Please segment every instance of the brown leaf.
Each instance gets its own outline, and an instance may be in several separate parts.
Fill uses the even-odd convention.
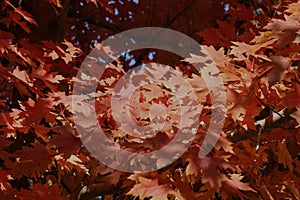
[[[269,84],[272,86],[273,85],[277,82],[280,82],[282,79],[284,73],[287,68],[289,67],[290,63],[290,59],[286,57],[280,56],[272,56],[271,59],[272,68],[267,75]]]
[[[153,197],[150,199],[155,200],[169,200],[168,195],[173,195],[178,198],[176,199],[182,200],[184,199],[181,195],[180,193],[173,189],[167,184],[159,185],[158,180],[159,179],[151,179],[145,178],[140,176],[139,178],[138,176],[138,184],[135,185],[127,194],[129,195],[138,196],[142,199],[144,199],[148,197]]]
[[[296,120],[300,126],[300,109],[298,106],[297,111],[293,112],[290,116],[294,118],[295,120],[296,118]]]
[[[22,8],[17,8],[12,5],[9,1],[4,1],[13,8],[15,12],[19,14],[28,22],[37,26],[38,26],[37,22],[33,19],[31,14],[23,10],[20,9]]]
[[[13,178],[8,174],[12,173],[9,171],[5,171],[1,169],[0,170],[0,192],[9,189],[7,188],[11,188],[11,185],[9,184],[9,180]]]
[[[236,57],[236,60],[240,61],[244,60],[251,55],[252,56],[259,58],[262,58],[266,60],[269,60],[265,55],[257,54],[257,50],[258,51],[263,48],[267,47],[272,44],[279,39],[275,38],[262,43],[252,44],[247,44],[243,42],[231,42],[236,46],[231,46],[231,49],[230,54]]]
[[[64,159],[65,158],[69,158],[72,154],[76,155],[78,152],[82,143],[81,144],[81,140],[77,137],[75,135],[75,128],[70,127],[69,125],[64,125],[66,126],[58,126],[52,129],[57,134],[53,135],[53,138],[51,138],[47,145],[50,147],[52,147],[58,149],[58,152],[63,154]]]
[[[285,15],[285,20],[277,19],[273,19],[272,22],[268,23],[264,28],[265,29],[275,31],[295,30],[298,30],[300,27],[300,22],[297,20],[289,16]]]
[[[249,184],[241,182],[241,181],[243,177],[239,174],[231,174],[230,176],[231,178],[225,181],[225,185],[226,184],[230,187],[236,192],[239,190],[248,191],[254,191],[249,185]]]
[[[276,153],[278,157],[278,163],[282,163],[284,167],[290,170],[290,172],[292,172],[294,167],[293,166],[293,160],[286,146],[286,144],[282,143],[278,143],[277,148],[278,146],[278,151],[277,149]]]
[[[15,157],[18,158],[13,169],[13,175],[17,177],[21,177],[23,175],[31,177],[36,177],[35,172],[37,172],[37,174],[43,173],[52,163],[52,156],[48,150],[45,146],[37,142],[33,143],[33,148],[29,147],[25,147],[21,150],[15,153]]]
[[[39,125],[40,121],[44,118],[45,118],[47,122],[51,123],[55,121],[56,115],[50,111],[53,109],[53,100],[49,98],[39,98],[35,101],[34,102],[31,98],[26,102],[22,102],[22,107],[24,111],[19,114],[19,118],[24,118],[24,123],[22,124],[27,126],[32,124]]]

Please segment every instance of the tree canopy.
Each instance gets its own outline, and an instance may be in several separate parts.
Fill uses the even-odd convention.
[[[53,199],[151,199],[155,200],[182,199],[300,199],[300,45],[300,2],[295,0],[254,0],[250,1],[236,0],[213,1],[199,0],[170,0],[166,1],[152,0],[2,0],[0,6],[0,199]],[[113,157],[109,166],[97,159],[84,145],[86,141],[93,143],[93,138],[88,136],[83,137],[74,120],[75,114],[91,127],[99,126],[110,141],[121,149],[141,153],[155,151],[170,143],[174,139],[180,123],[187,127],[198,114],[196,129],[188,130],[195,134],[186,151],[172,162],[153,172],[137,173],[115,170]],[[202,47],[199,56],[188,52],[190,56],[182,57],[166,50],[148,48],[124,52],[112,62],[108,64],[99,80],[93,79],[93,67],[79,75],[81,64],[88,60],[92,66],[102,62],[91,53],[98,47],[105,54],[115,50],[102,47],[102,42],[119,33],[141,27],[159,27],[176,31],[193,39]],[[127,78],[135,85],[145,80],[159,80],[151,84],[145,81],[127,98],[130,119],[115,118],[112,104],[118,83],[125,74],[129,74]],[[219,73],[209,75],[221,77],[226,97],[223,102],[213,102],[218,95],[212,94],[209,86],[195,66],[200,63],[207,65],[208,70],[215,66]],[[211,137],[217,137],[216,142],[205,157],[198,157],[211,125],[219,123],[213,111],[219,109],[224,110],[223,128],[212,133]],[[177,75],[195,91],[195,97],[189,94],[178,100],[173,90],[190,91]],[[73,90],[76,83],[89,86],[95,84],[97,90],[92,92],[84,88],[77,95]],[[98,125],[91,124],[92,108],[89,102],[93,102]],[[75,109],[72,103],[76,98],[81,100],[81,109]],[[202,110],[199,114],[192,102],[193,97]],[[147,68],[141,73],[135,70],[146,64]],[[160,63],[170,67],[159,70]],[[144,127],[149,127],[150,133],[145,135]],[[176,41],[169,35],[163,39]],[[156,163],[158,159],[154,156],[150,161]],[[120,91],[131,87],[122,85]],[[140,163],[141,170],[148,164]],[[121,106],[114,112],[121,113]],[[136,125],[132,129],[131,119]],[[166,86],[171,83],[175,83],[170,88]],[[155,134],[150,131],[158,129]],[[189,143],[183,139],[182,144]]]

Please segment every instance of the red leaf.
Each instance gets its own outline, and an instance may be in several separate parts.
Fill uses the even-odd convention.
[[[75,136],[75,129],[67,125],[63,126],[59,126],[52,129],[55,133],[59,133],[54,135],[53,134],[53,138],[51,138],[48,144],[49,147],[53,147],[57,149],[58,149],[59,153],[62,153],[64,158],[69,158],[72,154],[76,155],[80,149],[81,141],[78,137]]]
[[[232,174],[230,179],[226,180],[225,183],[226,184],[232,189],[233,189],[233,192],[238,192],[238,190],[250,191],[254,191],[249,185],[249,184],[241,182],[242,178],[244,177],[238,174]]]
[[[294,90],[292,91],[287,92],[287,94],[285,98],[283,100],[284,104],[289,107],[295,107],[300,106],[300,84],[294,83],[293,82],[293,86]]]
[[[293,166],[293,160],[286,146],[286,144],[282,143],[278,143],[277,145],[278,149],[276,153],[278,157],[278,163],[284,164],[283,165],[284,167],[290,170],[290,172],[292,172],[294,167]]]
[[[45,146],[37,142],[35,142],[32,149],[32,147],[25,147],[21,150],[15,153],[15,157],[18,158],[13,169],[13,175],[17,177],[21,177],[23,175],[31,177],[35,177],[36,176],[35,172],[37,172],[37,174],[40,174],[47,170],[48,168],[52,163],[52,156],[48,150]]]
[[[8,181],[13,178],[9,175],[10,173],[10,171],[5,171],[1,169],[0,170],[0,192],[5,190],[9,190],[7,189],[11,188],[11,186]]]
[[[148,197],[153,197],[150,199],[155,200],[168,200],[168,195],[173,195],[179,199],[184,199],[181,195],[180,193],[173,189],[167,184],[161,185],[159,185],[158,180],[159,179],[149,179],[139,176],[141,177],[137,177],[138,181],[138,185],[137,183],[127,194],[129,195],[138,196],[142,199],[144,199]]]
[[[18,8],[14,7],[9,1],[4,1],[13,8],[15,12],[19,14],[28,22],[37,26],[38,26],[37,22],[32,18],[31,14],[23,10],[22,11],[20,7]]]

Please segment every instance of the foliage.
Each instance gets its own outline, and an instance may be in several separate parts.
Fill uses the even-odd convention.
[[[283,1],[253,1],[249,3],[234,1],[206,1],[198,0],[170,1],[163,3],[157,0],[149,1],[120,1],[40,0],[24,1],[9,0],[0,2],[0,98],[0,162],[0,199],[95,199],[100,196],[105,199],[135,199],[133,197],[159,199],[240,199],[300,199],[300,179],[300,70],[299,66],[300,20],[300,3]],[[142,151],[158,149],[172,139],[172,128],[164,129],[154,137],[141,139],[121,133],[111,115],[111,109],[109,105],[113,87],[120,76],[130,69],[144,62],[164,63],[171,66],[191,83],[203,108],[195,140],[186,152],[172,164],[158,171],[141,174],[131,174],[114,170],[97,161],[82,145],[79,134],[75,130],[71,106],[72,88],[78,68],[90,50],[109,36],[128,29],[146,26],[157,26],[173,29],[184,33],[202,43],[203,56],[192,55],[188,58],[179,58],[167,52],[155,50],[144,50],[132,52],[109,65],[99,83],[97,90],[98,97],[96,102],[98,122],[111,140],[126,148],[133,148]],[[227,98],[227,111],[225,125],[218,142],[206,158],[199,158],[198,154],[210,121],[211,110],[210,95],[201,78],[191,64],[200,63],[210,59],[220,70],[226,88]],[[139,123],[147,125],[152,118],[144,114],[154,104],[168,104],[173,92],[158,84],[140,88],[133,101],[138,101],[141,106],[132,109],[131,114]],[[88,84],[88,76],[81,79]],[[88,108],[81,114],[88,116]],[[127,59],[128,55],[136,60],[132,63],[132,59]],[[177,120],[175,114],[172,119]]]

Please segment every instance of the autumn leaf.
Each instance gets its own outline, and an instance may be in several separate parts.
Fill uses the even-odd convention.
[[[276,153],[278,157],[278,163],[279,163],[283,164],[284,168],[286,168],[290,170],[292,172],[294,167],[293,166],[293,160],[285,144],[283,143],[279,143],[277,144],[278,150],[277,149]]]
[[[243,191],[249,191],[256,192],[248,184],[241,181],[243,177],[239,174],[231,174],[229,179],[224,182],[223,183],[223,187],[222,189],[227,192],[222,192],[221,196],[224,198],[232,196],[238,196],[241,198],[247,198],[245,197],[247,196],[240,192]]]
[[[37,142],[35,142],[32,147],[25,147],[20,151],[16,152],[15,155],[18,158],[13,169],[13,175],[19,178],[23,176],[24,175],[31,177],[36,177],[36,173],[40,174],[41,173],[45,172],[52,163],[52,156],[51,154],[45,146]]]
[[[186,160],[189,162],[188,167],[187,165],[186,172],[187,176],[193,176],[197,177],[197,176],[201,177],[202,182],[205,183],[209,183],[210,186],[218,191],[219,191],[222,185],[222,182],[226,181],[228,178],[220,171],[223,169],[232,168],[232,166],[228,163],[227,162],[227,157],[215,158],[205,157],[207,158],[198,158],[198,155],[189,155]]]
[[[275,38],[265,42],[261,43],[254,44],[252,45],[241,42],[231,42],[236,46],[231,46],[231,49],[230,54],[236,57],[236,60],[240,61],[244,60],[250,56],[253,56],[258,58],[262,58],[266,60],[269,60],[265,55],[261,54],[257,54],[257,50],[258,51],[263,48],[267,47],[272,44],[279,39]]]
[[[129,195],[138,196],[142,199],[144,199],[148,197],[153,197],[150,199],[155,200],[168,200],[168,195],[172,195],[176,197],[178,199],[184,199],[179,192],[173,189],[167,184],[160,185],[158,182],[158,179],[149,179],[141,176],[139,177],[138,178],[138,182],[127,194]]]
[[[65,40],[63,44],[67,46],[67,48],[65,52],[63,51],[61,51],[65,53],[65,54],[63,58],[65,60],[66,64],[67,64],[75,58],[82,52],[81,49],[80,49],[76,47],[71,43]]]
[[[59,8],[62,8],[63,7],[61,3],[61,0],[49,0],[50,3],[55,6]]]
[[[88,174],[89,176],[89,169],[84,165],[86,161],[88,161],[89,160],[85,157],[80,155],[72,155],[67,159],[66,159],[59,155],[57,155],[56,154],[55,159],[59,164],[63,170],[66,170],[72,173],[73,169],[77,169],[78,172],[82,172]]]
[[[14,38],[13,34],[12,34],[8,32],[6,32],[2,30],[0,30],[0,52],[3,53],[7,51],[9,46],[11,45],[8,39],[12,39]]]
[[[271,59],[272,68],[267,75],[268,77],[268,81],[271,86],[275,84],[277,82],[281,81],[283,75],[286,69],[289,67],[290,63],[290,59],[282,56],[272,56]]]
[[[243,118],[246,113],[246,110],[245,105],[248,104],[249,100],[250,100],[246,95],[236,91],[229,88],[227,91],[227,101],[229,105],[228,108],[228,114],[231,114],[233,120],[238,121],[236,120],[243,121]]]
[[[225,185],[226,184],[230,187],[237,192],[237,190],[251,191],[255,191],[249,186],[250,185],[242,182],[241,181],[243,177],[239,174],[231,174],[231,178],[230,179],[225,181]]]
[[[287,12],[290,16],[292,18],[296,20],[299,19],[300,7],[300,5],[299,0],[298,2],[292,3],[287,6],[288,7],[285,11],[286,14]],[[298,34],[299,36],[299,31]]]
[[[13,178],[6,172],[8,171],[0,170],[0,190],[3,191],[7,190],[12,187],[11,186],[9,183],[9,179],[10,180]]]
[[[226,134],[224,133],[222,133],[219,138],[218,142],[215,144],[215,148],[219,150],[222,149],[227,152],[232,153],[230,154],[235,154],[233,150],[233,143],[229,140],[226,138]]]
[[[283,100],[283,103],[287,106],[292,108],[293,107],[299,107],[300,103],[300,85],[296,83],[293,83],[293,90],[288,91],[286,94],[286,95]]]
[[[52,148],[53,148],[57,149],[59,153],[63,154],[63,157],[67,159],[68,158],[72,155],[74,154],[75,155],[77,154],[81,145],[82,144],[80,139],[75,135],[75,129],[69,126],[70,125],[66,125],[61,127],[58,126],[52,129],[55,133],[48,143],[47,145]]]
[[[18,68],[20,67],[16,67],[12,74],[17,78],[30,86],[32,86],[32,82],[31,78],[28,74],[26,70],[22,70],[22,71]]]
[[[37,26],[38,26],[37,22],[32,18],[31,14],[23,10],[20,9],[22,8],[17,8],[12,5],[9,1],[5,1],[5,3],[6,3],[13,8],[15,12],[19,14],[28,22]]]
[[[298,123],[300,126],[300,108],[297,108],[297,111],[296,111],[291,114],[291,118],[292,116]]]
[[[10,13],[10,17],[14,20],[14,22],[20,26],[26,33],[30,33],[31,31],[29,27],[26,22],[22,21],[21,20],[21,16],[17,13]]]
[[[32,76],[37,79],[44,80],[45,83],[48,87],[53,88],[48,82],[55,84],[55,83],[59,83],[65,78],[61,75],[57,74],[57,72],[49,73],[47,71],[47,66],[42,66],[42,65],[32,71]]]
[[[201,53],[202,53],[206,54],[204,56],[200,56],[191,54],[191,58],[187,58],[183,60],[192,64],[197,63],[204,63],[210,60],[214,62],[215,65],[222,67],[225,67],[229,62],[230,60],[231,59],[226,56],[223,48],[220,48],[217,52],[213,46],[202,46]]]
[[[20,112],[19,116],[20,118],[24,118],[24,120],[23,124],[28,124],[26,125],[33,124],[38,125],[43,118],[44,118],[50,123],[52,123],[55,119],[57,114],[51,113],[53,101],[51,99],[45,98],[38,98],[37,101],[30,99],[26,102],[22,102],[22,104],[21,104],[24,111],[22,112]]]
[[[218,190],[221,188],[222,184],[222,182],[227,180],[226,176],[219,171],[220,169],[225,167],[226,168],[230,165],[223,160],[218,158],[217,159],[211,158],[204,158],[200,160],[200,169],[202,169],[202,176],[203,174],[202,180],[204,183],[208,182],[211,186],[212,187]]]
[[[147,199],[280,199],[299,199],[300,172],[299,149],[300,140],[299,131],[299,88],[300,2],[281,1],[276,5],[269,1],[247,1],[231,2],[185,0],[179,2],[154,0],[148,1],[81,0],[67,1],[58,0],[34,1],[15,1],[0,2],[0,192],[0,199],[128,199],[132,198]],[[152,153],[151,159],[141,163],[130,163],[130,168],[146,168],[150,163],[165,167],[152,172],[131,174],[114,169],[112,165],[103,164],[80,141],[95,143],[95,148],[105,154],[105,146],[98,148],[98,142],[88,135],[82,138],[76,127],[75,114],[85,127],[96,133],[95,128],[102,130],[107,138],[118,147],[134,154]],[[199,52],[189,51],[190,44],[169,35],[157,34],[154,39],[161,40],[159,48],[134,49],[130,46],[139,44],[134,36],[124,43],[106,45],[104,41],[114,41],[116,34],[138,27],[165,27],[193,39]],[[215,131],[214,126],[219,122],[211,121],[214,110],[220,108],[212,101],[220,94],[211,95],[208,87],[224,85],[226,92],[226,117],[222,130]],[[184,132],[192,133],[195,137],[180,157],[173,156],[174,162],[167,161],[171,151],[179,151],[183,148],[171,142],[179,133],[179,122]],[[199,63],[206,65],[206,72],[223,79],[223,83],[207,82],[195,66]],[[129,119],[120,114],[125,110],[111,101],[113,97],[127,101]],[[104,72],[101,77],[94,77],[107,54],[114,55],[113,61],[102,68]],[[106,157],[116,164],[113,160],[119,159],[121,168],[129,158],[116,155]],[[180,57],[168,51],[177,46],[184,56]],[[204,157],[199,158],[199,151],[210,147],[211,151]],[[154,42],[144,31],[145,42]],[[80,90],[74,90],[74,82],[80,83]],[[209,145],[212,139],[219,141],[213,146]],[[182,99],[178,99],[174,91],[182,95]],[[97,122],[92,114],[95,107]],[[97,55],[90,52],[95,49],[99,50]],[[146,132],[152,133],[147,137],[142,137]],[[177,143],[186,144],[190,141],[185,140]],[[112,115],[113,104],[117,108]],[[127,123],[132,117],[134,124]],[[87,61],[83,70],[81,64]],[[216,65],[218,70],[211,70]]]
[[[264,29],[275,31],[295,30],[298,30],[300,27],[300,22],[292,17],[285,15],[285,20],[277,19],[273,19],[272,22],[271,22],[264,27]]]

